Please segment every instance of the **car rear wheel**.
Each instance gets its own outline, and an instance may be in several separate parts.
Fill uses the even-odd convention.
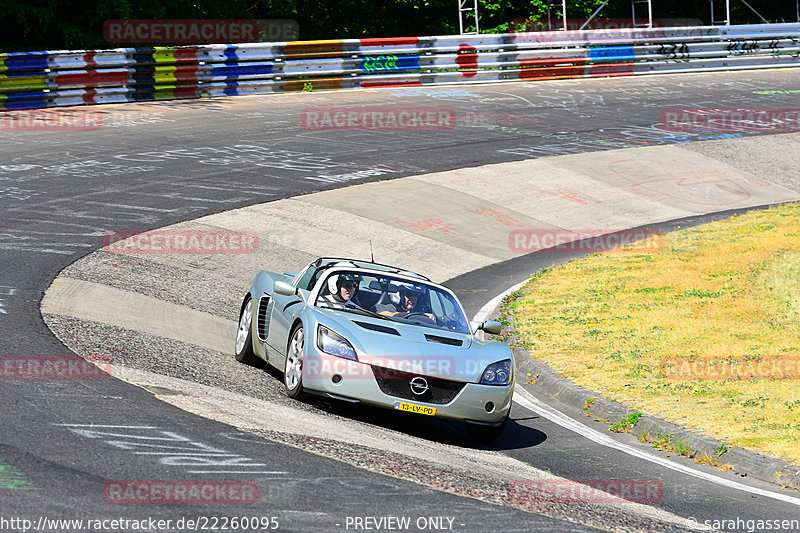
[[[503,432],[508,420],[508,415],[506,415],[502,422],[496,425],[488,425],[473,423],[466,421],[465,426],[469,435],[476,441],[487,444],[494,442]]]
[[[242,309],[240,316],[235,345],[235,357],[237,361],[247,364],[252,365],[257,362],[257,358],[253,350],[252,343],[252,299],[248,296],[247,300]]]
[[[289,397],[296,399],[302,399],[305,394],[302,382],[303,358],[304,334],[304,328],[299,324],[292,332],[287,350],[287,354],[284,371],[284,383],[286,392]]]

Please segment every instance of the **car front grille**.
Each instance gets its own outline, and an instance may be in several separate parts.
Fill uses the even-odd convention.
[[[372,366],[372,370],[379,387],[384,394],[402,399],[440,405],[450,403],[464,387],[465,383],[461,382],[419,375],[376,366]],[[423,377],[428,385],[428,390],[422,394],[413,394],[411,387],[411,381],[416,377]]]

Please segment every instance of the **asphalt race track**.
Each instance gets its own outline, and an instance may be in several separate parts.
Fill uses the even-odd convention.
[[[729,483],[710,482],[600,445],[517,403],[512,412],[513,423],[490,449],[473,444],[455,424],[387,417],[385,413],[322,401],[300,406],[283,398],[278,375],[217,358],[213,350],[66,317],[47,317],[83,356],[111,349],[133,371],[150,372],[153,385],[142,389],[119,379],[0,379],[3,430],[0,439],[0,531],[22,531],[18,520],[63,519],[164,519],[173,523],[140,530],[189,530],[177,520],[220,517],[274,517],[280,531],[400,530],[379,517],[411,517],[408,530],[499,531],[691,531],[689,519],[780,520],[799,516],[797,494],[766,483],[694,466]],[[354,185],[491,164],[629,148],[665,146],[699,141],[734,142],[746,136],[753,152],[739,154],[738,168],[763,174],[792,141],[760,134],[675,133],[657,127],[664,108],[790,108],[796,104],[797,69],[700,75],[319,93],[95,107],[103,116],[102,127],[92,130],[0,131],[0,265],[0,356],[44,357],[72,354],[45,325],[40,308],[43,294],[62,270],[103,245],[106,231],[143,231],[247,206]],[[665,491],[650,507],[629,505],[527,504],[509,496],[513,470],[526,468],[565,478],[659,480]],[[137,290],[170,299],[163,285],[176,286],[187,302],[203,301],[204,312],[235,321],[239,296],[247,287],[219,280],[217,286],[179,277],[163,281],[174,272],[132,257],[108,267],[88,256],[81,269],[109,282],[138,284]],[[302,124],[303,109],[404,106],[453,109],[458,120],[453,127],[435,131],[313,131]],[[256,503],[125,505],[109,502],[108,485],[123,480],[217,480],[256,484]],[[244,430],[233,412],[197,412],[197,402],[216,393],[202,385],[266,402],[291,425],[295,410],[317,422],[327,438],[305,438],[278,429]],[[470,313],[552,258],[516,258],[452,280]],[[292,269],[301,266],[310,253],[291,249],[293,234],[284,239],[275,229],[274,261]],[[768,177],[790,200],[800,191],[799,165],[786,165]],[[403,217],[411,196],[384,198],[390,214]],[[338,431],[371,437],[370,445],[335,440]],[[184,379],[188,392],[178,394],[176,381],[155,385],[161,375]],[[703,152],[737,159],[714,142],[704,144]],[[193,256],[188,263],[198,270],[216,267],[210,260]],[[647,450],[629,435],[615,437],[622,444]],[[458,468],[443,468],[440,457],[450,455]],[[175,355],[193,351],[202,365]],[[707,205],[703,213],[725,211],[725,206]],[[729,484],[735,481],[757,490],[749,493]],[[39,530],[70,531],[79,528],[51,526]],[[396,441],[397,454],[379,447]],[[256,409],[246,414],[255,419],[266,416]],[[661,463],[677,459],[661,453]],[[473,464],[475,476],[462,476]]]

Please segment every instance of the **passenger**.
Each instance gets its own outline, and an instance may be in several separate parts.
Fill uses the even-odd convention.
[[[320,301],[329,303],[356,305],[355,302],[351,301],[358,291],[358,283],[354,275],[350,273],[345,273],[337,275],[332,275],[328,280],[328,294],[320,298]]]

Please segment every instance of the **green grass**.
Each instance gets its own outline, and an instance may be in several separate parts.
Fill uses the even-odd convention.
[[[757,280],[758,285],[763,288],[778,308],[788,316],[796,320],[800,319],[800,253],[783,253],[765,266]]]
[[[642,414],[642,413],[635,412],[631,413],[617,423],[610,426],[609,430],[613,432],[629,432],[638,421]]]

